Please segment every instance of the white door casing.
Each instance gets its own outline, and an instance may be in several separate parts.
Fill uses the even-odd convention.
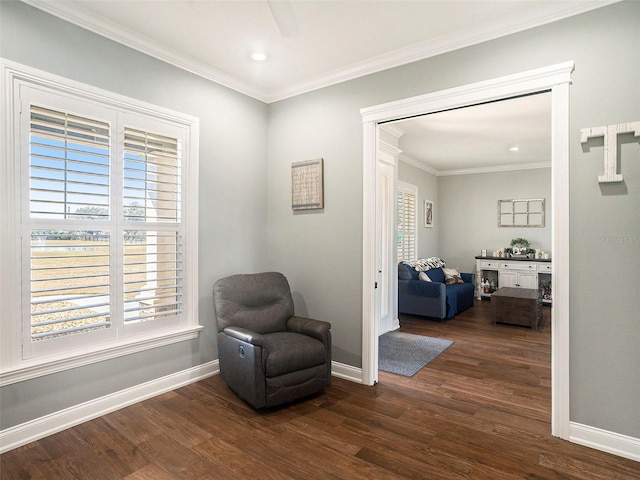
[[[377,270],[376,307],[376,312],[375,316],[378,320],[378,335],[399,328],[397,309],[397,284],[394,280],[394,276],[397,276],[396,264],[397,250],[394,239],[396,232],[396,201],[397,155],[391,156],[379,152],[377,168],[377,183],[378,193],[376,197],[377,206],[376,221],[376,266]]]
[[[378,127],[380,123],[417,115],[544,91],[551,91],[552,159],[552,244],[554,255],[554,272],[553,281],[554,299],[552,310],[552,434],[567,440],[570,434],[569,398],[569,89],[574,62],[570,61],[559,64],[516,74],[361,109],[363,124],[363,255],[362,382],[371,386],[378,380],[377,359],[377,348],[379,320],[376,316],[375,299],[375,285],[377,273],[376,256],[376,197]],[[393,276],[393,282],[397,285],[397,277]]]

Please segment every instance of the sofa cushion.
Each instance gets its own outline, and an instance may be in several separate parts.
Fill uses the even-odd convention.
[[[434,282],[438,282],[443,283],[445,282],[444,275],[442,269],[443,268],[435,268],[433,269],[427,270],[426,273],[433,283]]]
[[[427,276],[426,272],[419,272],[419,274],[418,276],[421,281],[431,282],[432,281],[428,275]]]
[[[401,280],[411,280],[412,276],[410,270],[414,270],[407,265],[401,262],[398,265],[398,279]]]
[[[401,262],[398,267],[399,279],[404,280],[418,280],[419,272],[412,267],[406,263]]]
[[[465,283],[461,276],[458,270],[454,268],[443,268],[444,278],[445,276],[445,282],[447,285],[459,283]]]

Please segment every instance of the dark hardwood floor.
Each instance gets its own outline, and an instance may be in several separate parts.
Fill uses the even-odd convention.
[[[222,479],[475,479],[500,480],[527,479],[640,480],[640,463],[559,440],[550,435],[550,308],[545,308],[541,327],[537,332],[525,327],[490,324],[490,302],[484,301],[453,319],[438,323],[417,317],[401,317],[401,331],[451,339],[455,344],[411,378],[380,372],[380,383],[371,388],[336,378],[326,393],[286,407],[258,414],[230,393],[218,375],[123,409],[11,451],[1,456],[1,480],[20,479]]]

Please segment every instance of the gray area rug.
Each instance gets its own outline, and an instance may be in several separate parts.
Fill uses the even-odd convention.
[[[407,376],[412,376],[427,364],[434,359],[451,345],[453,341],[393,331],[386,333],[379,337],[379,369],[391,373]]]

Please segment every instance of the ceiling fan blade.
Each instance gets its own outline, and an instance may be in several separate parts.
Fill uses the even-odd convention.
[[[292,2],[288,0],[266,0],[270,9],[275,22],[277,25],[282,35],[286,37],[296,37],[299,33],[299,29],[297,20],[292,6]]]

